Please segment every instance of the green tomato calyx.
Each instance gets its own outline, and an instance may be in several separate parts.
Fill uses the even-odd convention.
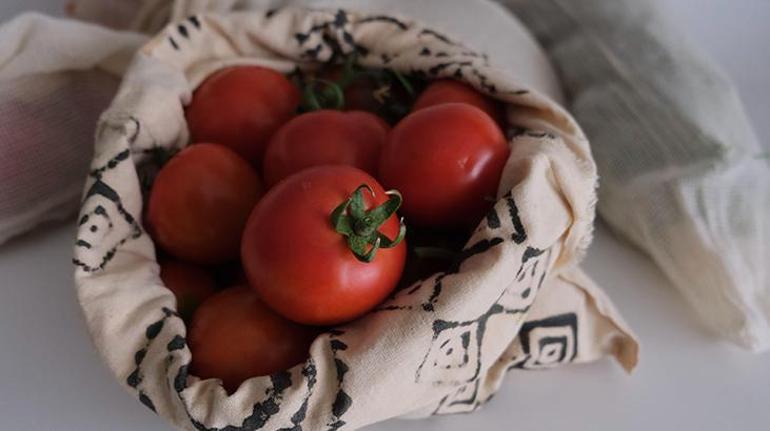
[[[365,209],[363,194],[364,190],[374,196],[374,191],[367,184],[362,184],[345,201],[335,208],[330,217],[332,225],[336,232],[346,237],[349,248],[359,261],[368,263],[372,262],[379,248],[392,248],[398,245],[405,237],[406,229],[403,219],[401,219],[399,233],[395,239],[390,239],[378,230],[400,207],[403,200],[401,194],[397,191],[393,190],[386,192],[388,200],[381,205],[370,210]]]

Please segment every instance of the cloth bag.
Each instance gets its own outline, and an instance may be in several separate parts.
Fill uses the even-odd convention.
[[[537,369],[613,355],[628,371],[636,364],[638,344],[608,300],[576,266],[591,238],[596,176],[588,142],[570,115],[547,98],[518,84],[516,79],[489,65],[486,58],[443,34],[406,19],[385,15],[289,8],[218,15],[195,15],[169,26],[140,50],[109,110],[103,114],[97,133],[95,152],[82,203],[75,255],[77,294],[94,341],[111,370],[141,402],[182,429],[214,430],[295,429],[354,429],[396,416],[422,417],[427,415],[473,411],[495,393],[508,369]],[[324,333],[313,342],[307,363],[274,375],[249,379],[230,397],[216,379],[201,380],[188,373],[191,356],[185,340],[186,328],[174,310],[174,297],[160,282],[153,244],[141,226],[142,200],[138,175],[155,147],[174,148],[186,146],[189,135],[182,111],[196,85],[215,70],[235,64],[258,64],[285,72],[329,59],[333,53],[358,53],[362,65],[461,79],[508,104],[508,122],[514,126],[510,155],[498,190],[499,201],[475,230],[464,251],[464,260],[450,271],[434,275],[395,294],[366,317]]]
[[[758,352],[770,350],[770,163],[746,117],[737,93],[727,77],[669,22],[652,0],[584,0],[579,2],[558,0],[500,0],[527,24],[550,55],[569,97],[568,106],[590,136],[601,179],[598,211],[617,233],[650,255],[710,329],[742,347]]]
[[[134,50],[144,41],[145,37],[126,32],[118,32],[93,25],[54,19],[37,14],[26,14],[0,27],[0,110],[0,244],[11,237],[29,230],[45,221],[65,218],[76,213],[82,189],[83,174],[88,168],[95,125],[99,115],[108,105],[118,86],[120,77]]]
[[[557,80],[543,52],[523,26],[500,6],[487,0],[425,0],[415,2],[398,0],[178,0],[70,0],[67,12],[80,21],[59,19],[32,13],[22,15],[0,27],[3,43],[0,47],[0,196],[0,244],[47,221],[74,217],[77,212],[85,172],[91,159],[93,132],[99,113],[105,109],[117,89],[118,81],[134,53],[148,38],[147,33],[156,33],[171,20],[180,20],[199,12],[227,12],[232,10],[267,9],[285,5],[311,4],[315,7],[352,7],[380,12],[399,10],[411,16],[423,17],[442,28],[451,28],[472,46],[481,47],[495,58],[498,66],[515,72],[520,81],[560,101],[561,96]],[[468,6],[495,31],[479,33],[472,22],[461,19]],[[497,38],[496,33],[503,31],[506,38]]]

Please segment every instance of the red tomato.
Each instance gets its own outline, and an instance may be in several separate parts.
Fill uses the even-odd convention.
[[[305,170],[282,181],[267,193],[250,217],[242,241],[242,261],[249,283],[269,306],[286,317],[300,323],[323,325],[337,324],[355,319],[379,304],[396,287],[402,272],[406,255],[405,241],[401,241],[395,247],[378,250],[370,263],[363,262],[354,255],[345,237],[336,231],[331,221],[331,213],[363,184],[370,186],[375,196],[363,192],[363,207],[369,210],[395,198],[387,194],[375,179],[359,169],[346,166],[324,166]],[[399,236],[400,227],[398,217],[387,215],[379,231],[392,241]],[[364,226],[351,219],[349,225]]]
[[[372,77],[368,75],[357,75],[352,82],[347,83],[343,91],[345,99],[345,110],[363,111],[376,113],[381,109],[382,103],[375,98],[378,87],[376,80]],[[324,70],[319,77],[325,81],[339,82],[343,76],[344,72],[344,67],[336,67]]]
[[[481,110],[466,104],[444,104],[420,110],[409,115],[394,128],[382,153],[380,168],[380,178],[387,187],[398,189],[404,195],[403,214],[411,223],[423,226],[439,228],[458,227],[470,227],[479,221],[491,205],[490,200],[495,197],[502,170],[509,154],[509,149],[501,130],[493,120]]]
[[[303,114],[291,120],[278,130],[271,139],[266,151],[264,160],[263,177],[269,186],[292,174],[310,167],[334,164],[350,165],[361,169],[372,175],[377,173],[380,151],[386,140],[390,127],[382,119],[371,113],[359,111],[345,112],[330,110],[321,110]]]
[[[244,285],[223,290],[205,301],[195,312],[189,330],[188,340],[192,355],[191,373],[201,378],[219,378],[228,392],[232,393],[248,378],[267,375],[290,368],[304,361],[309,355],[309,348],[318,331],[314,328],[303,326],[289,321],[275,313],[261,302],[253,290]]]
[[[435,81],[428,86],[418,98],[413,107],[412,112],[420,110],[429,107],[449,103],[465,103],[476,107],[487,113],[495,121],[500,122],[503,118],[503,112],[501,104],[496,100],[481,93],[471,86],[462,82],[449,79]]]
[[[167,252],[183,260],[203,264],[221,263],[238,257],[241,234],[247,218],[263,191],[257,173],[246,161],[224,146],[212,144],[197,144],[186,148],[167,162],[159,172],[154,182],[149,198],[146,218],[149,230],[157,244]]]
[[[192,137],[192,142],[211,142],[226,145],[248,160],[256,166],[260,166],[263,153],[269,138],[279,127],[293,116],[298,107],[300,99],[299,91],[283,74],[270,69],[254,66],[240,66],[226,69],[216,72],[203,82],[195,92],[192,101],[186,109],[186,116]]]
[[[191,317],[193,312],[200,304],[204,300],[216,292],[216,286],[214,278],[208,271],[198,266],[172,259],[164,260],[160,265],[160,276],[165,286],[175,295],[177,303],[176,309],[186,321]]]

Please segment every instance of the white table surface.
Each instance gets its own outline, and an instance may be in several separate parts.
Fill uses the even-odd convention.
[[[544,372],[517,372],[510,375],[499,395],[488,406],[473,414],[414,421],[393,420],[367,429],[380,431],[409,430],[581,430],[770,430],[770,355],[753,355],[721,342],[702,328],[679,296],[647,258],[615,240],[601,223],[585,264],[588,272],[602,285],[642,340],[642,359],[635,373],[628,377],[610,360]],[[71,257],[74,223],[50,225],[0,248],[0,430],[168,430],[168,426],[123,390],[107,371],[91,345],[73,291]],[[770,142],[770,59],[765,46],[770,40],[770,0],[665,0],[672,18],[686,28],[736,81],[765,146]],[[1,0],[0,21],[26,9],[60,11],[57,0]]]

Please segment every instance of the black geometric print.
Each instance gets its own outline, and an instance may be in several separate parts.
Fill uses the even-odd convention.
[[[330,346],[334,359],[337,378],[337,393],[334,401],[332,405],[332,414],[330,422],[327,423],[328,431],[336,431],[347,423],[341,419],[350,408],[353,402],[352,398],[345,391],[343,387],[345,374],[349,371],[349,367],[340,357],[339,352],[347,351],[348,345],[341,341],[338,337],[345,334],[341,330],[330,336]]]
[[[307,390],[302,403],[298,410],[290,418],[292,425],[291,427],[283,428],[279,429],[279,431],[303,431],[302,424],[306,417],[309,401],[313,394],[313,389],[317,381],[317,370],[314,362],[312,358],[309,358],[302,370],[302,374],[305,378],[307,382]]]
[[[188,20],[196,29],[200,29],[201,28],[201,24],[198,17],[196,16],[190,16],[188,19]]]
[[[208,427],[192,417],[189,411],[186,407],[186,403],[182,402],[192,423],[196,430],[201,431],[253,431],[261,429],[267,424],[270,419],[280,411],[280,403],[284,392],[292,385],[290,372],[284,371],[270,376],[272,387],[266,391],[266,398],[261,401],[254,404],[251,414],[244,419],[240,426],[228,425],[222,428],[212,427]]]
[[[483,239],[464,249],[457,258],[459,259],[443,272],[434,274],[433,278],[432,288],[427,297],[425,297],[430,278],[421,282],[417,283],[413,287],[396,291],[380,306],[371,312],[394,311],[420,309],[427,312],[433,312],[443,290],[443,282],[445,277],[458,273],[463,262],[478,254],[482,254],[490,249],[503,243],[503,238],[496,237],[489,239]]]
[[[357,21],[358,24],[363,24],[373,22],[382,22],[392,24],[398,26],[401,30],[405,31],[409,29],[409,25],[406,23],[396,18],[390,16],[382,15],[376,15],[362,18]]]
[[[193,417],[184,400],[182,393],[187,387],[187,381],[190,363],[180,366],[173,380],[173,388],[179,397],[192,424],[198,431],[255,431],[263,428],[273,416],[279,412],[283,393],[292,385],[291,374],[287,371],[278,372],[270,376],[272,386],[266,390],[266,398],[254,404],[250,415],[245,417],[240,426],[229,425],[222,428],[208,427]],[[126,380],[129,386],[137,389],[140,402],[155,412],[154,404],[140,386],[143,378],[141,371],[143,361],[154,340],[158,339],[166,321],[170,318],[182,319],[176,312],[164,307],[163,309],[164,317],[150,325],[145,329],[146,343],[134,356],[136,367]],[[300,424],[304,420],[309,400],[316,382],[316,368],[311,358],[303,368],[302,374],[307,380],[307,394],[301,407],[292,417],[293,426],[285,430],[302,431]],[[174,335],[166,346],[168,354],[167,361],[167,369],[171,364],[173,359],[170,354],[175,351],[186,347],[186,339],[180,335]]]
[[[563,363],[573,362],[578,352],[577,317],[576,313],[566,313],[534,321],[528,321],[523,324],[515,342],[518,343],[517,354],[511,358],[509,369],[534,369],[551,367]]]
[[[523,254],[520,268],[517,274],[522,274],[526,277],[517,277],[516,282],[504,290],[490,308],[478,318],[466,321],[449,321],[438,319],[433,322],[433,336],[431,344],[416,372],[415,382],[427,382],[445,384],[454,384],[471,383],[479,377],[481,366],[481,350],[488,322],[493,317],[500,314],[511,315],[527,313],[534,299],[532,292],[540,289],[545,277],[546,269],[550,264],[551,251],[545,252],[532,252]],[[446,369],[453,371],[451,381],[441,377]]]
[[[176,34],[182,37],[177,39],[171,34],[168,35],[168,41],[174,50],[179,51],[183,48],[179,44],[180,39],[183,42],[191,38],[191,30],[199,31],[201,28],[201,22],[197,16],[190,16],[186,21],[178,24],[176,26],[174,29]],[[185,25],[185,22],[189,22],[193,28],[191,29]]]
[[[291,374],[287,371],[281,371],[270,376],[272,387],[268,388],[265,394],[266,398],[254,404],[250,415],[244,418],[240,426],[230,425],[221,428],[213,427],[208,427],[193,417],[191,412],[187,408],[182,392],[187,388],[187,380],[190,364],[182,364],[173,380],[173,388],[179,398],[192,425],[199,431],[255,431],[263,428],[267,423],[280,409],[280,404],[283,394],[291,385]],[[154,405],[145,392],[139,387],[142,381],[142,363],[148,351],[162,330],[167,319],[172,318],[182,319],[175,311],[163,307],[163,318],[149,325],[145,331],[146,341],[145,345],[134,354],[136,368],[129,376],[126,383],[131,387],[137,388],[140,402],[154,411]],[[166,360],[167,372],[173,360],[171,353],[186,347],[186,340],[180,335],[174,335],[165,347],[168,353]],[[309,360],[302,372],[308,380],[308,391],[312,391],[316,381],[316,374],[315,365]],[[292,418],[303,418],[308,404],[304,403],[302,408]],[[297,431],[301,431],[301,428],[288,428]]]
[[[373,312],[420,310],[428,312],[433,312],[443,290],[444,279],[448,276],[458,273],[463,263],[472,257],[484,253],[506,241],[501,236],[482,239],[465,247],[456,262],[444,272],[436,274],[431,278],[423,281],[410,288],[396,291],[380,306]],[[520,244],[528,238],[519,215],[518,209],[510,192],[503,197],[507,208],[507,214],[514,231],[510,238],[515,244]],[[485,217],[488,227],[493,231],[502,228],[501,220],[496,208],[492,208]],[[524,251],[522,266],[528,260],[535,249],[528,249]],[[430,292],[426,289],[431,285]]]
[[[439,401],[438,405],[431,414],[434,415],[446,414],[465,413],[472,412],[482,403],[478,401],[478,391],[481,379],[477,379],[472,382],[461,386],[451,393],[446,395]]]
[[[140,391],[138,395],[139,399],[140,402],[148,408],[155,413],[157,413],[156,407],[155,407],[153,402],[152,401],[144,392]]]
[[[137,395],[140,402],[154,412],[157,412],[153,402],[140,386],[143,381],[144,376],[141,370],[143,362],[149,349],[150,349],[153,340],[157,339],[165,324],[168,318],[173,317],[179,318],[178,314],[172,310],[162,307],[163,317],[147,326],[145,329],[145,344],[134,355],[134,360],[135,368],[126,379],[126,385],[137,390]],[[181,336],[176,336],[169,345],[169,349],[181,342],[176,338],[181,338],[182,347],[185,345],[184,340]]]
[[[488,228],[493,229],[491,230],[497,229],[501,227],[501,222],[498,214],[495,208],[492,208],[487,214],[485,219],[487,223]]]
[[[541,139],[545,138],[553,140],[557,138],[553,133],[543,131],[525,130],[518,136],[524,136],[537,139]]]
[[[96,180],[87,191],[81,207],[81,216],[79,223],[78,237],[75,244],[76,256],[73,260],[74,264],[86,272],[102,271],[115,255],[117,249],[130,239],[136,239],[142,235],[142,229],[140,225],[135,219],[123,206],[119,196],[111,187],[101,180]],[[84,229],[87,224],[88,228]]]
[[[428,35],[443,42],[449,45],[458,46],[460,45],[452,41],[446,36],[434,30],[430,29],[425,29],[420,32],[420,36]]]
[[[102,176],[106,171],[114,169],[120,163],[124,161],[129,159],[130,155],[130,150],[123,150],[109,160],[107,163],[100,167],[90,171],[89,176],[90,176],[97,180],[101,180]]]
[[[433,324],[433,339],[430,347],[416,371],[415,382],[445,383],[454,384],[471,382],[478,377],[480,366],[480,357],[481,341],[485,329],[487,313],[478,319],[462,322],[454,322],[442,320],[436,320]],[[449,381],[433,378],[431,374],[425,373],[424,369],[430,372],[437,369],[453,371],[453,379]]]
[[[515,202],[510,192],[504,196],[505,201],[508,208],[509,214],[513,225],[514,231],[511,235],[511,239],[517,244],[521,244],[527,239],[527,235],[524,229],[521,221],[519,216],[519,212]]]
[[[184,38],[189,39],[189,34],[187,29],[184,24],[179,24],[177,27],[177,29],[178,33],[184,37]]]
[[[352,27],[349,14],[342,10],[337,10],[332,19],[314,25],[306,31],[295,33],[294,38],[300,47],[304,49],[303,54],[304,59],[320,62],[327,62],[335,58],[342,57],[354,54],[364,58],[369,54],[370,50],[357,42],[351,32]],[[380,22],[380,20],[372,20],[371,23]]]
[[[523,314],[528,311],[550,267],[551,251],[528,247],[523,254],[515,279],[482,315],[467,321],[433,320],[433,340],[415,374],[415,382],[449,383],[440,378],[442,370],[454,370],[451,382],[461,385],[441,400],[435,413],[470,411],[484,401],[477,400],[481,362],[481,348],[488,323],[493,316]],[[142,235],[140,224],[125,210],[117,193],[108,185],[104,175],[145,149],[132,148],[142,127],[133,116],[134,131],[127,124],[123,133],[128,139],[131,150],[121,151],[105,164],[89,173],[93,182],[84,199],[80,233],[77,239],[75,264],[87,272],[103,270],[124,242]],[[438,314],[445,287],[465,261],[510,241],[522,245],[528,238],[510,191],[498,208],[489,212],[485,218],[487,226],[495,235],[475,241],[466,246],[458,260],[449,270],[411,288],[396,292],[378,311],[403,311]],[[306,61],[325,62],[355,53],[361,58],[369,56],[373,49],[353,37],[353,26],[392,25],[397,31],[409,31],[412,24],[384,15],[363,16],[353,22],[350,14],[339,9],[334,15],[295,34],[294,38]],[[463,79],[491,94],[526,95],[526,90],[515,88],[497,88],[486,75],[488,56],[470,50],[434,30],[424,29],[418,35],[433,47],[439,40],[443,45],[437,49],[422,48],[418,54],[423,57],[419,67],[403,71],[425,78],[453,77]],[[576,317],[573,323],[566,318],[524,323],[519,338],[523,355],[512,367],[544,366],[552,362],[572,360],[576,353]],[[262,429],[280,410],[283,394],[292,384],[292,375],[287,371],[270,376],[271,386],[239,426],[230,425],[220,428],[208,428],[186,412],[194,428],[204,431],[241,431]],[[328,430],[336,430],[346,425],[344,418],[355,401],[345,390],[344,381],[350,367],[344,358],[348,346],[343,340],[345,333],[339,330],[329,330],[330,342],[337,378],[336,394],[329,413]],[[168,330],[167,320],[180,317],[172,310],[163,308],[163,317],[145,328],[146,342],[134,355],[135,368],[126,379],[126,384],[135,389],[140,402],[155,411],[155,405],[144,389],[142,366],[153,343],[159,343],[161,331]],[[301,431],[317,381],[316,364],[310,358],[301,371],[307,386],[304,399],[282,431]],[[167,42],[175,50],[183,50],[194,41],[194,32],[202,28],[199,17],[192,16],[168,30]],[[186,409],[182,393],[186,389],[190,363],[179,366],[171,384]],[[171,366],[173,353],[186,347],[186,340],[180,335],[174,335],[166,342],[167,366]],[[366,58],[370,66],[378,62],[384,67],[398,57],[398,53],[379,53]],[[512,234],[501,230],[508,220],[514,228]],[[272,9],[265,14],[268,20],[278,12]],[[566,335],[562,328],[572,328]]]
[[[108,185],[104,177],[123,163],[131,163],[131,150],[125,149],[112,156],[107,162],[89,172],[89,179],[93,182],[86,193],[81,206],[81,215],[79,221],[78,237],[75,243],[75,256],[72,262],[86,272],[102,271],[112,259],[120,246],[129,240],[139,238],[143,232],[139,223],[125,208],[118,193]],[[97,133],[97,137],[109,130],[126,137],[129,146],[135,144],[142,126],[135,117],[130,116],[126,124],[115,125],[110,123],[102,123]]]

